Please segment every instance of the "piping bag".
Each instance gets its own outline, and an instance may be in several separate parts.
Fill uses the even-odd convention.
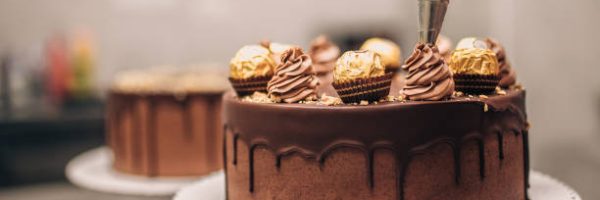
[[[427,43],[435,45],[438,35],[440,34],[446,12],[447,8],[449,4],[449,0],[418,0],[419,10],[419,43]]]

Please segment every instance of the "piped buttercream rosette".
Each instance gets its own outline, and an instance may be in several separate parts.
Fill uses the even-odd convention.
[[[268,82],[267,90],[269,95],[276,102],[296,103],[305,100],[313,100],[317,99],[317,94],[316,89],[319,84],[319,81],[316,77],[313,68],[311,58],[298,47],[293,47],[284,51],[281,56],[281,63],[277,66],[274,77]]]
[[[406,85],[403,89],[403,94],[410,100],[426,100],[430,101],[441,100],[449,97],[453,94],[455,87],[451,72],[450,71],[442,56],[439,52],[436,46],[429,44],[417,44],[413,52],[402,68],[407,72],[406,81]]]

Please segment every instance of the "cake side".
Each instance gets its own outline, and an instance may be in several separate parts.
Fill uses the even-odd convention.
[[[204,175],[222,168],[221,142],[222,138],[221,119],[220,115],[221,109],[220,93],[189,93],[184,96],[176,96],[172,94],[151,94],[116,91],[109,92],[107,111],[107,142],[113,151],[114,157],[113,167],[120,172],[145,176],[195,176]]]
[[[454,199],[525,199],[528,166],[527,143],[527,125],[524,106],[525,92],[512,90],[505,95],[495,95],[488,98],[459,98],[447,101],[425,102],[396,102],[367,106],[336,106],[332,107],[297,104],[259,104],[240,101],[230,93],[224,95],[226,133],[225,148],[228,195],[230,199],[405,199],[448,199],[449,195]]]

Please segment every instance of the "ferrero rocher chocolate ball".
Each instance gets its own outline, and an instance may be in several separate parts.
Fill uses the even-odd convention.
[[[266,48],[259,45],[251,45],[243,47],[237,52],[235,56],[230,62],[230,78],[237,79],[245,79],[257,77],[261,77],[272,76],[274,72],[275,63],[270,54],[270,50]]]
[[[473,48],[465,48],[463,49],[458,49],[453,52],[449,65],[451,71],[455,74],[485,75],[499,75],[499,68],[495,53],[489,49]]]
[[[385,68],[383,63],[379,55],[372,51],[368,50],[363,50],[359,51],[348,51],[343,54],[337,61],[334,70],[334,82],[343,82],[350,81],[361,78],[365,79],[373,77],[381,76],[385,74]]]
[[[343,102],[348,103],[364,101],[377,101],[389,94],[393,73],[385,73],[385,68],[381,60],[379,55],[372,51],[366,50],[362,51],[350,51],[346,52],[337,60],[334,72],[334,81],[333,86]]]
[[[386,39],[378,38],[370,38],[361,46],[360,50],[370,50],[380,55],[384,66],[391,69],[398,69],[400,66],[401,55],[401,51],[398,45],[391,41]]]
[[[453,78],[455,82],[455,90],[470,94],[488,94],[494,92],[500,81],[499,71],[499,67],[495,53],[489,49],[475,48],[465,48],[461,49],[458,49],[453,52],[449,65],[450,70],[453,74]]]

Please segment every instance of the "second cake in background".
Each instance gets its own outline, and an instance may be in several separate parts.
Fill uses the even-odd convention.
[[[221,101],[220,96],[227,87],[227,82],[225,76],[212,73],[188,71],[175,72],[168,70],[150,71],[134,71],[120,74],[109,92],[107,111],[107,141],[114,154],[114,160],[113,167],[119,172],[130,174],[153,177],[178,176],[200,176],[222,169],[222,153]]]

